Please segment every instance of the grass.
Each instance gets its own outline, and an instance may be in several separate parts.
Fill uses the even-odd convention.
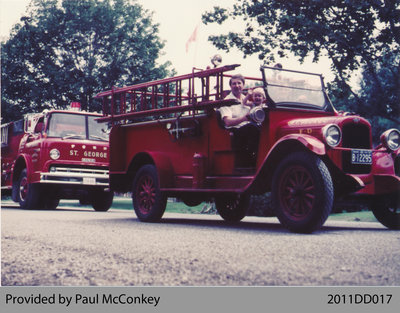
[[[329,220],[346,221],[375,222],[376,222],[376,218],[374,216],[371,211],[360,211],[358,212],[351,212],[332,214],[329,216]],[[179,213],[190,214],[201,213],[204,203],[197,206],[191,207],[187,206],[181,202],[168,202],[166,211],[173,213]],[[133,210],[131,198],[115,197],[113,203],[112,208],[117,209],[129,210]],[[63,206],[81,207],[78,201],[70,200],[62,200],[60,203],[61,208]],[[90,204],[82,207],[86,207],[91,208]]]
[[[350,221],[371,222],[378,222],[371,211],[360,211],[358,212],[348,212],[344,213],[332,214],[329,217],[330,220],[345,221]]]
[[[180,202],[168,202],[166,211],[174,213],[200,213],[202,209],[204,204],[199,205],[194,207],[189,207],[184,204]],[[114,197],[112,208],[115,209],[129,210],[133,210],[132,202],[131,198]],[[84,207],[91,208],[91,205],[85,205],[81,206],[78,201],[74,200],[62,200],[59,206],[80,207]]]

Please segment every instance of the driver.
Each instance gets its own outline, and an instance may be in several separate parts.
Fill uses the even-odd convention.
[[[238,156],[237,167],[254,167],[256,163],[256,157],[258,148],[259,136],[259,125],[258,125],[250,120],[250,111],[254,104],[253,102],[247,100],[251,98],[246,99],[242,92],[245,84],[245,80],[243,76],[239,74],[232,76],[229,82],[231,91],[224,99],[235,99],[239,103],[229,106],[221,107],[219,110],[223,122],[226,128],[233,132],[233,149],[238,152]]]

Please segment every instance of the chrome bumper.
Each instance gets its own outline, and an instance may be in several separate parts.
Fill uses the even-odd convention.
[[[78,168],[58,167],[50,168],[50,172],[40,173],[40,183],[65,184],[81,185],[94,186],[102,186],[109,187],[109,170],[93,169]]]

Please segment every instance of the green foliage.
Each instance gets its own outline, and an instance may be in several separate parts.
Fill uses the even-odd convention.
[[[372,73],[367,69],[363,68],[362,73],[362,79],[360,83],[359,99],[356,99],[340,81],[336,78],[329,86],[331,98],[338,109],[357,113],[368,118],[372,125],[374,143],[378,143],[380,135],[386,130],[390,128],[399,128],[400,106],[400,84],[399,65],[395,66],[396,63],[399,64],[400,55],[389,55],[387,59],[383,58],[381,63],[376,65],[376,70]],[[362,101],[362,105],[358,104]]]
[[[78,0],[74,1],[62,0],[32,0],[28,15],[22,18],[20,23],[14,26],[10,39],[2,45],[1,57],[2,73],[2,113],[3,121],[12,120],[24,113],[40,111],[46,108],[66,108],[71,101],[80,101],[84,110],[95,111],[100,109],[100,103],[94,102],[93,97],[97,92],[116,86],[131,84],[162,78],[171,74],[169,61],[159,66],[156,62],[165,44],[158,36],[158,25],[152,23],[152,15],[139,5],[129,0]]]
[[[298,0],[294,1],[274,0],[238,0],[232,9],[215,8],[213,12],[209,12],[203,15],[203,23],[222,23],[229,18],[242,18],[246,23],[246,27],[240,32],[212,36],[208,39],[218,48],[228,51],[232,47],[236,47],[246,55],[256,54],[266,63],[274,63],[276,54],[285,58],[291,52],[302,62],[308,57],[312,57],[314,62],[318,62],[322,56],[328,56],[332,63],[332,70],[336,79],[330,84],[329,89],[333,99],[339,101],[334,104],[344,110],[355,111],[372,120],[386,120],[398,127],[400,120],[399,114],[400,66],[400,0],[371,0],[367,1],[333,0]],[[362,71],[363,77],[360,84],[361,92],[356,92],[350,83],[351,76],[358,70]]]

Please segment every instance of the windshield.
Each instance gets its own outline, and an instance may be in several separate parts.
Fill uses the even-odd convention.
[[[105,124],[96,123],[95,119],[99,117],[95,116],[91,116],[74,114],[62,113],[53,113],[50,117],[49,121],[48,132],[48,137],[61,137],[65,139],[71,138],[78,139],[103,140],[106,141],[108,140],[108,135],[106,131]]]
[[[103,140],[108,141],[108,136],[107,127],[105,123],[99,123],[95,120],[99,118],[98,116],[87,116],[88,120],[88,127],[89,139],[94,140]]]
[[[277,106],[284,105],[311,106],[317,108],[323,109],[327,106],[323,83],[321,76],[317,74],[283,70],[278,68],[274,68],[264,67],[263,69],[267,93]]]

